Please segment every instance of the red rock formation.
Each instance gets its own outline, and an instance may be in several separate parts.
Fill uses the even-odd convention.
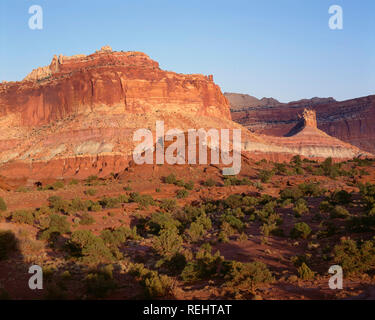
[[[279,159],[298,154],[310,157],[325,157],[330,156],[342,158],[360,155],[361,151],[313,130],[313,135],[299,134],[289,138],[277,138],[252,134],[244,128],[231,120],[229,104],[219,88],[213,81],[213,76],[179,74],[161,70],[157,62],[150,59],[146,54],[138,52],[112,52],[111,47],[104,47],[95,53],[87,56],[81,55],[71,57],[55,56],[49,66],[34,70],[21,82],[0,83],[0,175],[7,179],[30,182],[58,178],[84,178],[93,174],[103,176],[123,171],[132,159],[132,152],[136,144],[133,140],[133,132],[143,127],[155,131],[155,122],[162,119],[165,123],[165,129],[177,128],[185,131],[189,129],[237,128],[242,130],[243,149],[249,156]],[[313,126],[314,121],[307,120]]]
[[[12,114],[19,115],[22,126],[33,126],[45,124],[55,120],[62,119],[72,114],[80,113],[88,110],[92,111],[104,105],[110,108],[122,108],[124,112],[133,113],[145,113],[157,108],[172,111],[181,111],[197,115],[208,115],[214,117],[230,119],[229,105],[218,86],[213,81],[212,76],[194,75],[184,75],[160,70],[158,63],[150,59],[146,54],[138,52],[112,52],[108,46],[90,56],[59,57],[55,56],[49,66],[36,69],[21,82],[0,84],[0,117]]]
[[[317,114],[317,120],[318,128],[330,135],[354,145],[371,153],[375,153],[375,95],[371,96],[365,97],[339,102],[333,101],[330,99],[321,101],[313,106]],[[276,106],[268,106],[243,109],[239,111],[232,110],[232,116],[233,120],[246,127],[253,132],[275,136],[285,136],[299,121],[298,116],[307,105],[304,101],[287,104],[280,104]]]

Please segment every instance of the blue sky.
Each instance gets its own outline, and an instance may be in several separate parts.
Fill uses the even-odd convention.
[[[182,73],[194,73],[213,74],[215,82],[219,84],[223,91],[247,93],[259,97],[274,97],[284,102],[304,98],[332,96],[339,100],[375,94],[375,1],[371,0],[230,0],[157,0],[64,0],[0,0],[0,80],[20,80],[34,68],[49,64],[54,54],[70,55],[83,53],[90,54],[104,45],[110,45],[116,51],[143,51],[160,63],[161,68]],[[342,5],[344,13],[344,30],[330,30],[328,26],[328,7],[334,4]],[[28,26],[29,7],[35,4],[43,6],[44,30],[30,30]]]

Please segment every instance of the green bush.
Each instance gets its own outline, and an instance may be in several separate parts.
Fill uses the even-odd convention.
[[[261,262],[243,263],[235,261],[231,261],[226,275],[225,277],[226,281],[226,286],[234,290],[246,291],[250,290],[253,294],[260,284],[272,282],[274,279],[271,272],[270,272],[265,264]]]
[[[295,201],[303,197],[303,193],[298,187],[294,187],[292,188],[287,188],[281,191],[280,193],[280,197],[282,200],[291,199]]]
[[[337,205],[331,210],[330,217],[333,218],[346,218],[351,215],[350,214],[347,209],[341,206]]]
[[[346,205],[350,203],[352,198],[351,194],[344,190],[338,190],[340,191],[335,191],[331,196],[331,201],[333,204]]]
[[[190,181],[184,184],[184,188],[187,190],[193,190],[194,188],[194,182],[190,180]]]
[[[149,195],[141,195],[137,192],[132,192],[130,195],[129,201],[138,203],[142,208],[146,208],[151,205],[155,205],[155,202],[153,198]]]
[[[88,213],[84,213],[81,217],[80,222],[78,222],[82,225],[91,225],[95,223],[95,219],[89,214]]]
[[[113,229],[106,229],[101,232],[101,236],[100,236],[107,245],[117,247],[126,242],[128,239],[135,240],[139,239],[139,237],[137,233],[137,228],[135,227],[131,228],[127,227],[119,227],[121,228]]]
[[[334,256],[334,262],[343,267],[344,274],[350,275],[353,274],[358,274],[360,275],[366,272],[375,270],[375,248],[374,241],[367,241],[356,243],[354,240],[349,239],[345,240],[342,240],[340,244],[336,245],[333,252]]]
[[[300,278],[304,280],[310,280],[314,278],[315,274],[306,264],[306,263],[303,262],[301,266],[298,269],[298,273]]]
[[[49,224],[48,228],[42,232],[40,238],[43,240],[50,240],[51,236],[52,235],[56,234],[56,235],[69,233],[70,231],[70,225],[65,216],[63,216],[56,214],[52,214],[50,217]]]
[[[68,243],[72,254],[78,257],[88,264],[109,263],[113,262],[114,258],[109,248],[105,244],[102,238],[98,237],[93,234],[88,230],[79,230],[73,232],[71,238]]]
[[[166,257],[171,257],[175,254],[181,249],[183,241],[176,228],[169,228],[161,230],[160,235],[154,238],[153,245],[153,249],[160,255]]]
[[[212,187],[216,186],[216,181],[211,178],[208,179],[202,183],[203,185],[208,187]]]
[[[175,174],[171,173],[171,174],[164,178],[164,182],[168,184],[175,184],[177,182],[177,178],[176,178]]]
[[[187,282],[193,282],[198,280],[209,279],[219,276],[220,268],[224,260],[220,255],[219,251],[212,255],[212,247],[207,243],[202,245],[195,257],[195,260],[188,262],[181,274],[182,279]]]
[[[189,192],[187,190],[183,189],[180,189],[182,190],[178,190],[176,193],[176,197],[179,199],[181,199],[185,198],[189,196]]]
[[[97,190],[95,189],[88,189],[84,191],[85,194],[91,196],[93,196],[97,194]]]
[[[89,206],[89,210],[93,212],[99,212],[103,210],[102,205],[101,207],[100,203],[96,202],[94,202]]]
[[[101,270],[89,273],[85,279],[87,292],[90,296],[94,296],[96,298],[105,298],[110,292],[114,290],[117,286],[114,280],[111,272],[107,272]]]
[[[173,210],[177,208],[177,201],[174,199],[163,199],[159,205],[160,208],[168,212],[170,212],[175,211]]]
[[[79,183],[80,182],[76,179],[72,179],[69,183],[69,185],[78,185]]]
[[[31,225],[35,224],[34,223],[34,216],[32,211],[23,210],[20,210],[13,212],[11,218],[12,222],[17,223],[23,223]]]
[[[204,227],[201,223],[197,222],[193,222],[190,226],[186,233],[187,233],[188,238],[193,242],[197,242],[202,239],[202,238],[206,233],[206,231]]]
[[[159,234],[162,229],[177,228],[175,229],[179,228],[180,224],[179,220],[174,219],[170,213],[166,212],[157,212],[153,214],[152,215],[150,219],[146,224],[145,228],[151,233],[157,235]]]
[[[262,183],[266,183],[270,181],[270,180],[274,175],[274,171],[270,170],[260,170],[258,176],[258,177],[261,181]]]
[[[307,239],[307,238],[310,234],[312,230],[311,229],[306,223],[302,222],[295,224],[293,229],[291,230],[291,234],[290,234],[292,238],[300,238]]]
[[[309,211],[306,201],[303,199],[299,199],[295,204],[294,208],[293,209],[294,212],[296,217],[301,217],[304,213],[308,213]]]
[[[52,186],[54,190],[56,190],[60,189],[64,187],[64,182],[62,181],[56,181]]]
[[[4,211],[3,212],[7,210],[7,206],[3,198],[0,197],[0,211]]]
[[[147,298],[159,298],[164,297],[170,294],[172,289],[173,284],[171,279],[167,276],[163,275],[160,275],[157,271],[153,271],[146,268],[141,264],[135,264],[130,268],[130,273],[137,277],[139,279],[145,290],[145,294]]]

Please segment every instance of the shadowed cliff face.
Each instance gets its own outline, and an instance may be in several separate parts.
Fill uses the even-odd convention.
[[[241,108],[241,110],[232,110],[232,116],[233,120],[246,127],[253,132],[275,136],[285,136],[299,122],[298,115],[308,106],[312,106],[316,111],[318,128],[330,135],[372,153],[375,153],[375,96],[370,96],[339,102],[329,99],[331,98],[315,100],[315,103],[308,103],[304,100],[291,103],[267,106]],[[227,97],[231,101],[230,96]]]

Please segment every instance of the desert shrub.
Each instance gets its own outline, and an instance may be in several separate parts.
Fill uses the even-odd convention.
[[[218,239],[219,241],[224,243],[229,242],[229,237],[235,233],[235,231],[228,222],[224,221],[221,225],[220,230],[218,237]]]
[[[94,272],[90,272],[85,278],[86,288],[88,295],[93,296],[96,298],[104,298],[113,290],[117,287],[112,274],[112,270],[108,271],[104,270],[99,270]],[[108,265],[107,268],[108,270]]]
[[[205,235],[206,231],[204,227],[201,223],[197,222],[193,222],[190,226],[186,233],[190,241],[195,242],[196,242],[202,239],[203,236]]]
[[[301,266],[297,269],[300,278],[304,280],[310,280],[314,278],[315,274],[307,265],[304,261]]]
[[[91,225],[95,223],[95,219],[88,213],[86,213],[82,214],[79,224],[80,223],[82,225]]]
[[[164,178],[164,182],[168,184],[175,184],[177,182],[177,178],[176,178],[175,174],[171,173],[171,174]]]
[[[145,228],[148,231],[153,234],[158,235],[162,229],[177,228],[175,229],[179,228],[180,224],[179,220],[174,219],[170,213],[166,212],[156,212],[151,216],[150,220],[146,223]]]
[[[371,270],[374,270],[375,266],[375,250],[374,241],[367,241],[356,243],[354,240],[348,239],[340,241],[342,242],[335,246],[333,251],[335,264],[336,263],[343,267],[344,274],[362,274]]]
[[[280,175],[286,174],[287,171],[287,167],[285,163],[274,163],[274,170],[275,174]]]
[[[97,190],[95,189],[91,189],[93,188],[89,189],[88,189],[84,191],[85,194],[89,196],[93,196],[97,194]]]
[[[293,169],[295,169],[295,173],[298,175],[303,175],[304,173],[305,172],[303,168],[299,166],[297,166]]]
[[[135,264],[130,268],[130,273],[139,279],[144,288],[146,297],[151,298],[159,298],[164,297],[170,294],[173,285],[172,281],[169,277],[165,275],[161,275],[156,271],[150,270],[145,268],[143,264]]]
[[[299,188],[295,187],[291,188],[287,188],[281,191],[280,193],[280,197],[282,200],[291,199],[295,201],[303,197],[303,193]]]
[[[300,156],[298,155],[294,156],[293,157],[291,160],[291,164],[292,163],[298,166],[302,165],[302,160]]]
[[[344,190],[340,190],[332,193],[330,201],[334,204],[345,205],[349,204],[351,202],[351,198],[352,198],[351,194]]]
[[[233,214],[233,211],[226,211],[220,218],[222,222],[227,222],[230,226],[239,231],[242,232],[243,228],[244,228],[244,224],[237,216]]]
[[[240,179],[236,176],[224,176],[224,184],[225,186],[248,185],[253,185],[252,181],[248,178],[246,177],[242,179]]]
[[[304,196],[317,197],[321,196],[324,192],[326,190],[321,189],[319,183],[301,183],[303,184],[299,184],[298,187],[302,192]]]
[[[270,181],[270,180],[274,175],[274,171],[270,170],[260,170],[258,176],[258,177],[261,181],[262,183],[266,183]]]
[[[113,229],[106,229],[102,231],[100,236],[107,245],[117,247],[124,243],[128,240],[135,240],[139,239],[139,237],[137,233],[137,228],[135,227],[131,228],[127,227],[119,227],[121,228]]]
[[[71,210],[70,203],[67,201],[58,196],[52,196],[48,198],[49,205],[51,209],[52,209],[56,212],[60,212],[65,214],[69,214]]]
[[[49,218],[49,224],[48,228],[41,233],[40,238],[44,240],[49,240],[52,234],[65,234],[70,232],[70,225],[65,216],[63,216],[56,214],[52,214]]]
[[[178,232],[177,228],[173,227],[173,228],[162,229],[159,236],[155,237],[153,243],[153,249],[160,255],[166,257],[170,257],[177,253],[180,249],[182,245],[183,241],[181,237],[178,233]]]
[[[320,167],[322,170],[324,175],[334,179],[335,178],[339,176],[340,174],[339,164],[334,164],[332,158],[328,158],[323,162],[321,163]]]
[[[332,210],[332,206],[329,202],[325,200],[326,201],[322,201],[319,206],[319,210],[322,212],[330,212]]]
[[[182,210],[178,210],[175,214],[175,218],[179,221],[180,221],[183,226],[186,226],[192,222],[198,217],[203,214],[205,214],[205,209],[202,207],[197,207],[189,205],[186,205]]]
[[[119,198],[115,198],[105,197],[100,200],[99,199],[99,203],[103,208],[107,209],[119,207],[120,203],[120,199]]]
[[[213,187],[216,186],[216,181],[211,178],[210,178],[205,181],[203,181],[202,185],[209,187]]]
[[[69,185],[78,185],[79,183],[80,182],[76,179],[72,179],[69,183]]]
[[[347,218],[350,214],[347,209],[342,206],[336,205],[332,210],[330,213],[330,217],[333,218]]]
[[[85,180],[86,184],[86,185],[91,186],[98,185],[99,183],[98,177],[96,175],[92,175],[90,176]]]
[[[269,223],[264,223],[260,228],[261,233],[266,237],[271,236],[269,235],[281,236],[283,233],[282,229],[280,229],[274,221],[273,223],[267,222]]]
[[[54,190],[58,190],[59,189],[64,188],[64,182],[62,181],[56,181],[52,186]]]
[[[180,275],[183,270],[185,267],[189,259],[192,254],[190,251],[183,250],[183,251],[177,253],[173,256],[167,259],[163,259],[158,261],[156,267],[160,267],[161,265],[168,270],[168,272],[173,274],[176,275]]]
[[[142,208],[147,208],[151,205],[155,205],[155,202],[153,198],[149,195],[141,195],[137,192],[132,192],[130,195],[129,201],[138,203]]]
[[[34,224],[34,216],[32,211],[24,210],[19,210],[14,212],[13,211],[11,218],[12,222],[17,223],[22,223],[32,225]]]
[[[236,208],[241,207],[242,203],[242,196],[238,194],[233,194],[231,195],[225,199],[224,203],[227,207],[232,208]]]
[[[293,209],[294,212],[296,217],[301,217],[304,213],[308,213],[309,211],[306,201],[303,199],[299,199],[295,204],[294,208]]]
[[[302,222],[298,223],[296,223],[291,231],[290,236],[293,238],[300,238],[307,239],[307,238],[310,234],[312,230],[311,229],[306,223]]]
[[[32,189],[28,187],[22,186],[20,188],[19,186],[16,190],[16,192],[25,193],[32,191]]]
[[[99,202],[92,202],[89,207],[89,211],[95,212],[99,212],[102,211],[103,208],[102,207]]]
[[[181,199],[185,198],[189,196],[189,192],[187,190],[183,189],[180,189],[182,190],[178,190],[176,193],[176,197],[179,199]]]
[[[194,182],[190,180],[189,182],[188,180],[188,182],[184,184],[184,188],[187,190],[193,190],[194,188]]]
[[[9,256],[12,253],[18,250],[18,242],[13,232],[11,231],[0,230],[0,261],[2,260],[6,260]]]
[[[85,211],[89,208],[87,208],[87,203],[86,203],[79,198],[75,198],[71,201],[70,206],[71,208],[76,211]]]
[[[254,206],[258,205],[259,201],[256,197],[250,196],[246,196],[242,198],[242,204],[245,206]]]
[[[187,282],[193,282],[199,280],[216,277],[219,276],[219,268],[222,264],[224,260],[220,255],[219,251],[212,255],[212,247],[207,243],[200,248],[195,257],[195,260],[188,262],[181,274],[182,279]]]
[[[174,211],[177,207],[177,201],[174,199],[164,199],[160,202],[159,207],[162,209],[168,212],[170,212]]]
[[[73,255],[76,256],[86,263],[88,264],[109,263],[113,262],[114,258],[109,248],[105,244],[102,238],[98,237],[93,234],[88,230],[79,230],[73,232],[71,237],[68,243],[68,245]]]
[[[243,263],[235,261],[231,261],[229,264],[228,269],[225,276],[226,282],[226,286],[233,290],[245,292],[249,290],[254,293],[260,284],[272,282],[274,279],[271,272],[270,272],[265,264],[257,261],[249,263]]]

